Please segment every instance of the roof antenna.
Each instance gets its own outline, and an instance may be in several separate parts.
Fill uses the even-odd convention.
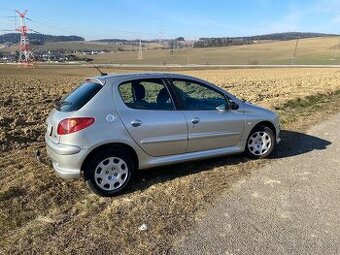
[[[97,66],[92,63],[89,61],[93,61],[93,59],[85,58],[86,63],[87,62],[90,62],[91,65],[96,69],[97,69],[102,76],[107,76],[108,74],[101,71]]]

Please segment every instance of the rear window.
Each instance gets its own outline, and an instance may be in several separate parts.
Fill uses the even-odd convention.
[[[95,83],[84,83],[66,95],[59,101],[55,103],[55,107],[58,111],[67,112],[75,111],[80,109],[95,96],[103,86],[99,84]]]

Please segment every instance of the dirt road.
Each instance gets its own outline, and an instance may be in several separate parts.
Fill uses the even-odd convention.
[[[291,150],[282,153],[282,157],[255,172],[249,179],[241,181],[222,197],[199,223],[197,228],[189,235],[183,238],[176,247],[175,253],[182,254],[318,254],[340,254],[340,155],[340,113],[330,119],[312,128],[308,134],[296,134],[296,140]]]

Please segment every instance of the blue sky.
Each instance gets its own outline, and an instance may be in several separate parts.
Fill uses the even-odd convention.
[[[13,16],[15,9],[23,10],[29,9],[27,16],[32,20],[27,23],[35,30],[45,34],[66,35],[72,34],[82,36],[89,40],[108,38],[146,39],[157,38],[171,38],[183,36],[187,39],[197,39],[201,37],[213,37],[242,36],[291,31],[335,33],[340,35],[340,0],[281,0],[227,0],[223,1],[209,0],[202,1],[198,0],[169,0],[165,1],[147,0],[96,0],[59,0],[55,1],[39,0],[1,0],[0,15],[0,34],[5,33],[3,29],[13,29],[18,21],[8,16]]]

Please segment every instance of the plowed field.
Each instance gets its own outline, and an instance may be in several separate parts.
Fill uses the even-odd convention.
[[[40,67],[29,69],[14,67],[0,66],[0,254],[44,253],[71,254],[98,252],[104,254],[151,254],[167,253],[179,236],[189,230],[204,211],[222,192],[226,192],[236,183],[251,174],[257,166],[276,159],[250,161],[242,156],[233,156],[183,164],[138,172],[131,186],[125,194],[114,198],[101,198],[90,193],[82,180],[64,181],[56,177],[51,168],[36,162],[34,155],[34,150],[43,145],[46,116],[53,107],[53,102],[59,97],[69,91],[89,76],[97,75],[97,71],[89,68],[61,67]],[[254,69],[191,71],[180,72],[209,80],[239,97],[280,112],[284,119],[286,115],[285,109],[292,100],[303,99],[310,95],[323,94],[331,95],[340,89],[340,69]],[[330,108],[325,103],[321,107],[329,111],[316,110],[315,116],[303,116],[295,122],[287,120],[285,128],[302,130],[312,123],[312,119],[322,119],[326,114],[339,109],[338,104]],[[143,231],[138,229],[143,224],[147,224],[147,230]],[[290,146],[284,145],[277,153]],[[108,72],[119,72],[113,69]]]

